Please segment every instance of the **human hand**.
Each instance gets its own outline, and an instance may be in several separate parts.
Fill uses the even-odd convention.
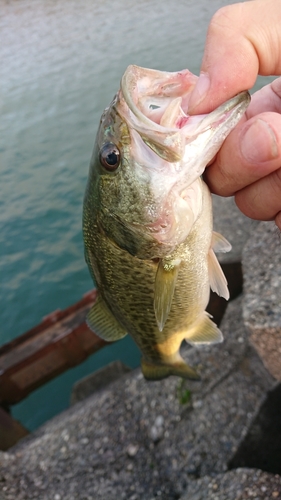
[[[190,100],[190,106],[192,114],[206,113],[239,92],[253,86],[258,75],[281,75],[281,0],[255,0],[248,2],[230,5],[219,10],[212,19],[209,27],[199,82],[195,88]],[[253,219],[266,220],[274,220],[281,230],[281,78],[277,78],[274,82],[255,93],[245,115],[225,141],[214,161],[205,171],[205,179],[212,191],[222,196],[235,196],[236,203],[242,212]]]

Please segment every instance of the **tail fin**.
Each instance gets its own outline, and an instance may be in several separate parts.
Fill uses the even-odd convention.
[[[147,380],[154,380],[154,381],[163,379],[171,375],[178,376],[182,378],[194,380],[200,380],[200,376],[198,374],[193,368],[189,366],[183,361],[177,362],[173,364],[169,365],[157,365],[146,361],[142,358],[141,363],[142,373]]]

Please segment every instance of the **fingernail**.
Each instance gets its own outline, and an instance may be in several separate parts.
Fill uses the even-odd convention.
[[[206,96],[210,86],[210,79],[208,74],[206,73],[200,73],[200,75],[194,88],[190,97],[189,104],[189,111],[200,103],[205,97]]]
[[[268,123],[261,119],[256,119],[246,130],[241,139],[240,148],[242,154],[246,161],[250,163],[259,163],[269,161],[278,157],[278,147],[276,137],[274,131]]]

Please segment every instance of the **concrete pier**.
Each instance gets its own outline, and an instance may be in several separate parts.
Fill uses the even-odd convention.
[[[125,373],[118,367],[116,380],[110,375],[108,385],[99,388],[93,381],[94,392],[90,394],[91,381],[87,379],[85,389],[86,398],[53,419],[5,453],[0,454],[0,486],[3,500],[26,499],[55,500],[99,500],[150,500],[154,498],[192,500],[211,499],[224,500],[281,498],[281,476],[271,471],[237,467],[229,471],[232,459],[246,437],[268,395],[277,384],[274,370],[270,373],[266,367],[267,361],[260,359],[260,350],[255,348],[248,318],[249,302],[255,286],[256,302],[260,303],[258,293],[264,288],[258,285],[264,257],[263,249],[268,248],[268,238],[275,232],[270,224],[250,222],[237,212],[231,200],[223,201],[223,208],[217,216],[215,229],[223,233],[223,225],[230,221],[233,227],[228,236],[234,245],[239,236],[239,244],[236,248],[235,260],[241,259],[242,251],[248,241],[244,255],[246,282],[244,293],[229,304],[220,327],[224,335],[224,343],[211,347],[192,348],[183,345],[182,353],[187,362],[199,370],[203,379],[199,382],[188,382],[172,377],[161,382],[146,382],[139,369]],[[275,281],[267,280],[268,287],[273,286],[275,293],[280,293],[280,274],[273,271]],[[279,243],[278,237],[270,241],[271,254]],[[259,234],[259,251],[249,251],[255,244]],[[250,270],[249,255],[254,255],[254,265]],[[279,287],[274,283],[279,279]]]

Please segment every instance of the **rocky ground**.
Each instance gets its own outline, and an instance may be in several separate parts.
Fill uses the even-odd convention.
[[[230,470],[236,457],[268,397],[276,388],[276,377],[269,373],[249,338],[248,313],[247,286],[244,293],[229,305],[221,325],[225,340],[223,344],[197,349],[186,346],[182,349],[185,360],[199,370],[203,379],[199,382],[184,382],[174,377],[158,382],[145,382],[139,369],[125,374],[119,364],[115,378],[111,366],[108,385],[99,390],[93,377],[94,394],[90,394],[90,380],[85,381],[84,397],[81,384],[74,392],[73,401],[87,397],[50,421],[6,453],[0,453],[0,499],[81,500],[151,500],[157,498],[164,500],[200,500],[281,499],[281,476],[268,469],[244,468],[236,462],[235,468]],[[259,233],[268,249],[268,239],[264,235],[264,231],[272,231],[270,223],[257,233],[260,227],[238,215],[231,200],[223,203],[215,228],[225,234],[234,244],[235,256],[234,261],[241,260],[241,253],[250,232],[253,239]],[[260,277],[263,255],[261,248],[257,251],[249,251],[259,255],[259,260],[253,263],[254,268],[246,271],[253,282]],[[262,287],[257,287],[257,293],[264,293]],[[280,285],[275,292],[280,298]]]

